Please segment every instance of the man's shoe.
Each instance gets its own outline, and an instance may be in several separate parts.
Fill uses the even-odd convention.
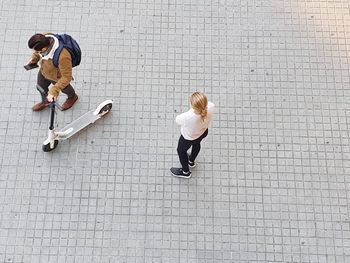
[[[69,99],[68,98],[62,106],[62,111],[64,111],[72,107],[75,102],[76,102],[78,98],[77,94],[75,94],[73,98]]]
[[[185,173],[183,172],[182,168],[176,168],[172,167],[170,170],[172,175],[175,177],[183,178],[187,178],[187,179],[191,178],[191,172]]]
[[[47,107],[49,105],[44,103],[44,102],[40,102],[36,104],[32,107],[33,112],[34,111],[41,111]]]
[[[188,164],[190,168],[195,168],[197,165],[197,163],[193,162],[192,163],[189,159]]]

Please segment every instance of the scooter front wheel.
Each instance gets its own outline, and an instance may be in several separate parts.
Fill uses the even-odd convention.
[[[112,103],[109,103],[107,104],[100,110],[98,114],[100,115],[104,115],[110,111],[112,107]]]
[[[54,147],[52,148],[50,147],[50,143],[46,144],[44,144],[42,145],[42,149],[44,152],[48,152],[53,150],[57,147],[58,143],[58,140],[54,140]]]
[[[100,104],[95,110],[93,113],[94,116],[100,115],[98,116],[101,117],[110,111],[112,107],[113,101],[111,100],[107,100],[101,103]]]

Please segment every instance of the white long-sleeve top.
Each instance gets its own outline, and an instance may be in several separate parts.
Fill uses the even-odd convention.
[[[176,123],[181,126],[181,133],[183,137],[187,140],[194,140],[200,137],[205,131],[209,126],[212,120],[215,108],[215,106],[212,102],[208,101],[207,111],[207,115],[205,120],[203,123],[201,119],[201,115],[195,113],[193,108],[192,108],[188,111],[181,114],[176,117]]]

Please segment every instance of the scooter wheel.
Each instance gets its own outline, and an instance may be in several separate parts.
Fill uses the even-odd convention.
[[[58,140],[55,140],[54,143],[54,147],[52,148],[50,147],[50,143],[42,145],[42,149],[44,152],[48,152],[54,150],[57,146],[58,144]]]
[[[110,111],[112,107],[112,103],[108,103],[110,104],[107,104],[100,110],[98,114],[101,115],[103,115],[109,112]]]

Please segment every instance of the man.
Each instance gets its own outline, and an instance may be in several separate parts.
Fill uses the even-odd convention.
[[[56,101],[61,91],[67,95],[68,97],[62,106],[62,110],[66,110],[72,107],[78,98],[78,97],[70,83],[72,79],[72,57],[69,51],[65,48],[63,48],[58,57],[58,66],[54,66],[54,55],[60,44],[58,38],[54,35],[50,33],[46,33],[42,34],[36,34],[31,37],[28,42],[28,47],[34,51],[34,52],[28,64],[31,64],[41,62],[41,67],[38,73],[37,82],[38,86],[42,88],[42,90],[38,89],[42,97],[42,101],[33,106],[33,111],[40,111],[47,107],[49,102]],[[49,89],[50,84],[54,85]]]

